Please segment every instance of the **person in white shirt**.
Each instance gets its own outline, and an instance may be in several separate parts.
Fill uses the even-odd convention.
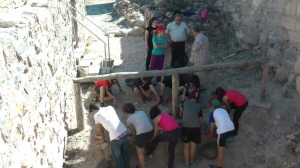
[[[211,107],[213,111],[213,112],[210,113],[209,121],[210,125],[210,134],[208,137],[209,140],[213,139],[215,134],[215,129],[217,128],[216,132],[217,132],[218,137],[217,139],[218,147],[218,151],[217,168],[221,168],[224,157],[224,148],[226,144],[226,141],[228,137],[233,136],[234,132],[234,127],[235,129],[233,122],[232,122],[228,113],[225,109],[219,108],[221,107],[221,103],[220,101],[216,99],[211,102]]]
[[[132,133],[135,137],[135,144],[138,156],[138,159],[140,164],[140,168],[145,168],[145,159],[144,155],[145,147],[150,141],[152,138],[154,133],[152,124],[151,123],[149,118],[145,112],[143,111],[137,111],[134,106],[134,105],[130,103],[126,103],[123,107],[123,112],[130,115],[128,116],[127,123],[128,127]]]
[[[94,114],[95,123],[97,126],[99,134],[98,136],[94,136],[94,139],[98,141],[100,145],[106,142],[104,134],[104,129],[108,131],[109,133],[110,142],[112,153],[116,168],[130,168],[130,164],[128,150],[127,142],[128,140],[128,136],[127,138],[128,131],[124,124],[121,122],[116,113],[115,109],[111,106],[105,107],[101,107],[99,103],[97,102],[93,102],[89,105],[89,109],[92,114]]]
[[[182,64],[184,63],[185,47],[185,42],[189,33],[190,33],[190,30],[185,23],[181,21],[181,16],[178,14],[177,13],[174,17],[174,21],[168,24],[167,27],[166,33],[168,40],[171,44],[171,52],[172,56],[171,58],[171,62],[170,66],[174,67],[174,68],[178,67],[182,67],[186,65]]]

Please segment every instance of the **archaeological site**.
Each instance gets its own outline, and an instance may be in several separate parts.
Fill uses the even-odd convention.
[[[175,149],[174,168],[218,168],[220,153],[220,137],[210,138],[212,123],[210,119],[215,113],[211,103],[216,93],[216,88],[233,89],[245,95],[248,105],[239,120],[239,134],[231,141],[225,138],[224,157],[221,168],[300,168],[300,0],[2,0],[0,6],[0,168],[118,168],[115,154],[112,150],[114,143],[124,137],[129,138],[125,143],[131,168],[141,167],[138,153],[137,136],[128,123],[132,114],[125,113],[124,103],[132,103],[137,110],[143,110],[151,119],[150,108],[157,104],[162,113],[177,121],[180,131]],[[181,85],[182,74],[188,75],[194,74],[201,79],[197,93],[197,103],[201,107],[203,116],[200,123],[201,141],[195,149],[198,164],[187,164],[185,158],[186,153],[184,148],[186,144],[181,138],[184,119],[180,110],[184,107],[185,93],[188,89],[187,85]],[[102,105],[100,110],[112,106],[120,120],[117,126],[124,124],[128,130],[112,140],[110,130],[104,129],[103,137],[96,116],[90,108],[92,102]],[[144,157],[146,168],[168,168],[169,149],[168,142],[160,142],[153,153]],[[154,36],[159,39],[161,34],[166,38],[165,47],[161,47],[164,55],[160,68],[153,69],[158,50],[150,51],[151,63],[147,65],[148,37],[147,28],[153,17],[157,26],[152,39],[148,40],[155,48],[159,48]],[[206,64],[194,64],[191,58],[197,56],[194,50],[197,40],[196,32],[207,37],[209,45]],[[176,23],[176,17],[186,24],[186,38],[179,42],[172,39],[171,23]],[[95,83],[100,80],[112,80],[111,89],[97,91]],[[179,47],[173,47],[178,43],[184,46],[178,62],[173,64],[175,50],[179,52]],[[170,78],[170,87],[162,91],[162,81],[158,77]],[[150,78],[149,91],[145,91],[146,97],[137,97],[137,90],[144,95],[143,88]],[[235,113],[228,108],[228,113],[236,128]],[[225,108],[228,99],[220,98]],[[136,78],[141,80],[141,86],[136,86]],[[159,135],[165,133],[163,128],[158,128]],[[105,100],[108,96],[113,100]]]

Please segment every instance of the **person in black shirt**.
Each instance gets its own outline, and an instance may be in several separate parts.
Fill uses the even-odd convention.
[[[157,19],[156,17],[152,17],[149,21],[148,26],[145,31],[145,41],[147,53],[146,64],[146,70],[148,71],[149,69],[152,52],[153,46],[152,38],[153,36],[153,31],[156,30],[157,26]]]

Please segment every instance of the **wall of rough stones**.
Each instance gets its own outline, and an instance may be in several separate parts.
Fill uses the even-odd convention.
[[[71,1],[53,0],[6,0],[0,2],[0,115],[0,167],[62,167],[68,127],[71,120],[70,116],[74,114],[74,100],[72,78],[76,76],[75,62],[73,56],[74,39],[84,39],[81,35],[76,37],[70,10],[65,6]],[[84,0],[76,0],[76,7],[82,12],[84,12]]]
[[[190,27],[196,24],[200,24],[199,18],[199,14],[202,8],[208,8],[210,12],[207,18],[208,27],[206,28],[210,40],[217,40],[233,46],[237,46],[253,50],[253,54],[260,56],[265,56],[270,57],[270,66],[275,75],[277,81],[283,84],[283,88],[282,92],[284,96],[289,88],[295,88],[300,93],[300,0],[211,0],[159,0],[154,5],[155,10],[151,10],[150,7],[145,10],[145,16],[146,20],[153,16],[158,16],[165,15],[170,21],[172,16],[172,12],[176,10],[183,12],[191,11],[198,13],[195,16],[183,18]]]

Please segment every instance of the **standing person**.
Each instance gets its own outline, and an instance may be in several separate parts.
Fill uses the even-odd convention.
[[[147,115],[144,111],[136,111],[134,105],[130,103],[126,103],[123,107],[123,111],[128,114],[130,115],[127,120],[127,124],[132,133],[135,137],[135,144],[138,156],[138,159],[140,164],[140,168],[146,168],[145,163],[144,150],[146,145],[151,139],[153,135],[153,127]]]
[[[130,164],[127,144],[128,138],[127,136],[128,132],[125,126],[120,120],[117,115],[115,109],[111,106],[105,107],[101,107],[99,103],[98,102],[94,102],[89,105],[89,108],[90,112],[94,114],[95,123],[97,126],[99,134],[99,136],[95,136],[94,139],[99,141],[100,145],[106,142],[104,134],[104,129],[106,129],[109,133],[111,147],[112,153],[116,168],[130,168]]]
[[[116,84],[119,89],[121,93],[124,93],[118,81],[119,80],[113,79],[115,80],[100,80],[96,82],[94,86],[94,90],[99,94],[99,96],[98,100],[102,107],[104,106],[104,101],[108,101],[113,100],[115,105],[116,101],[116,97],[111,93],[111,90],[110,90],[113,84]]]
[[[192,29],[192,33],[195,39],[195,40],[192,46],[191,52],[191,56],[189,60],[190,64],[193,65],[205,65],[208,63],[208,59],[209,43],[208,39],[204,34],[200,32],[200,27],[196,25]],[[200,79],[202,83],[203,81],[204,73],[202,72],[197,72],[196,74]]]
[[[224,109],[220,108],[221,106],[221,104],[219,100],[213,100],[211,103],[211,109],[214,111],[210,113],[209,121],[210,125],[210,134],[208,137],[209,140],[214,139],[215,131],[216,127],[218,129],[216,130],[218,135],[217,141],[218,145],[218,153],[217,164],[217,168],[221,168],[224,157],[224,150],[226,143],[227,138],[233,135],[234,133],[234,126],[227,111]]]
[[[175,119],[171,116],[168,114],[163,114],[157,105],[156,105],[152,107],[151,108],[149,113],[150,117],[153,121],[154,125],[154,134],[152,138],[150,148],[147,152],[148,155],[152,154],[152,153],[157,145],[158,142],[168,142],[168,149],[169,157],[168,164],[168,168],[173,168],[174,161],[175,157],[175,149],[177,142],[179,138],[179,126]],[[158,128],[160,127],[163,131],[163,133],[158,133]]]
[[[164,33],[166,29],[166,28],[162,26],[158,26],[156,30],[154,31],[154,35],[152,39],[153,44],[153,48],[152,52],[151,61],[150,70],[162,70],[163,68],[165,53],[165,48],[167,48],[167,38]],[[161,77],[157,77],[156,80],[157,82],[161,82]]]
[[[167,29],[166,34],[167,32],[168,41],[171,42],[171,52],[172,56],[171,58],[171,62],[170,66],[175,67],[183,67],[184,65],[183,66],[185,51],[185,43],[187,36],[190,32],[189,28],[187,26],[184,22],[181,21],[181,16],[180,14],[176,14],[174,20],[176,20],[172,22],[167,25]]]
[[[150,63],[152,52],[153,47],[152,38],[154,33],[154,29],[155,31],[157,27],[157,19],[156,17],[152,17],[149,21],[148,26],[145,31],[145,43],[147,52],[146,65],[146,69],[148,72],[150,64]]]
[[[235,127],[234,134],[236,140],[239,128],[239,120],[242,114],[246,109],[248,105],[248,101],[246,97],[241,93],[235,90],[232,90],[228,89],[225,91],[222,87],[218,87],[215,92],[216,95],[219,100],[224,102],[229,113],[231,109],[235,109],[234,112],[233,118],[233,122]],[[227,140],[231,141],[234,139],[230,138]]]
[[[184,144],[184,153],[185,163],[184,168],[189,168],[193,166],[200,164],[200,160],[196,158],[196,154],[197,146],[201,141],[201,128],[203,117],[201,104],[195,102],[198,100],[196,99],[195,95],[190,95],[187,100],[183,103],[180,109],[180,115],[182,118],[182,141]]]

